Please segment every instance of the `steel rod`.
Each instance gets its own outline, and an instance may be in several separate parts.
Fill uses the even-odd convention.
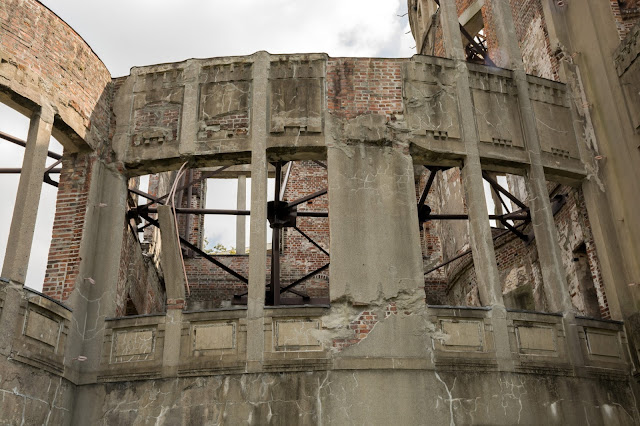
[[[328,217],[328,212],[319,212],[303,211],[299,211],[296,213],[298,217]]]
[[[305,233],[296,226],[297,227],[292,227],[297,231],[311,243],[328,256],[330,256],[330,254],[317,243],[312,239]]]
[[[306,280],[317,274],[330,266],[330,263],[328,263],[323,266],[313,271],[301,278],[284,287],[280,289],[281,294],[282,293],[289,290],[289,289],[294,287]]]
[[[0,174],[19,174],[22,172],[22,168],[0,168]],[[62,168],[54,168],[48,171],[45,171],[45,173],[55,173],[53,174],[61,173]]]
[[[429,169],[430,173],[429,177],[426,184],[421,196],[420,200],[418,204],[419,206],[424,204],[424,202],[425,202],[436,175],[437,171],[437,170],[433,169]]]
[[[488,172],[483,171],[482,174],[484,179],[493,187],[497,190],[501,192],[515,204],[522,209],[528,209],[528,207],[521,201],[504,188],[487,173]]]
[[[326,187],[325,189],[318,191],[301,198],[288,203],[288,207],[293,207],[323,195],[327,193],[328,189]]]
[[[203,214],[226,215],[237,215],[246,216],[250,215],[250,210],[236,210],[214,209],[210,209],[188,208],[176,207],[176,213],[183,214],[196,214],[200,215]],[[144,211],[150,213],[157,213],[157,208],[151,207],[147,207],[144,205],[131,210]]]
[[[26,148],[26,143],[25,141],[13,136],[6,133],[0,131],[0,138],[21,146]],[[62,159],[62,155],[55,153],[51,151],[47,151],[48,158],[49,157],[58,160]]]

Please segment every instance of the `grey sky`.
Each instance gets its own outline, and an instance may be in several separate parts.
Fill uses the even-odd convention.
[[[129,74],[130,67],[166,62],[174,62],[194,57],[245,55],[261,50],[277,53],[325,52],[332,56],[410,57],[415,51],[406,16],[397,17],[406,13],[406,0],[243,0],[227,1],[205,0],[90,0],[48,0],[42,2],[70,25],[84,38],[106,65],[114,77]],[[44,184],[27,280],[28,286],[40,291],[45,270],[55,206],[56,189]],[[0,205],[0,259],[4,257],[17,185],[18,176],[0,175],[0,188],[3,201]],[[0,130],[26,140],[28,119],[0,104]],[[210,241],[233,246],[234,222],[231,217],[205,227]],[[217,194],[215,199],[208,197],[207,202],[210,207],[231,208],[237,195],[231,185],[211,186],[210,192]],[[0,139],[0,167],[20,167],[23,149]],[[52,140],[50,150],[61,153],[61,146]]]

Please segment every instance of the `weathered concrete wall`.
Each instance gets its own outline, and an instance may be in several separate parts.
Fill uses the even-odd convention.
[[[368,424],[489,424],[502,425],[525,424],[582,424],[601,425],[610,424],[635,425],[632,393],[624,382],[594,379],[586,381],[551,376],[543,378],[525,374],[476,373],[407,371],[346,371],[240,375],[119,383],[81,387],[83,397],[79,402],[90,408],[84,420],[95,425],[129,424],[135,425],[148,423],[180,425],[209,423],[222,424],[359,424],[363,421]]]
[[[4,358],[0,365],[0,424],[7,425],[66,425],[71,424],[76,386],[67,380],[51,373],[5,359]]]

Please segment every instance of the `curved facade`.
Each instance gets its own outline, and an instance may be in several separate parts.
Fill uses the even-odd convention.
[[[614,277],[635,274],[626,256],[614,272],[606,236],[596,188],[601,184],[602,136],[595,146],[590,132],[599,125],[575,100],[584,94],[572,79],[565,83],[527,74],[517,41],[509,2],[497,0],[456,8],[453,1],[441,0],[439,10],[426,2],[408,2],[415,39],[428,39],[429,22],[440,22],[431,45],[445,57],[421,55],[403,59],[333,58],[324,54],[254,55],[204,59],[132,68],[131,75],[112,80],[105,67],[74,31],[37,2],[0,2],[3,19],[0,36],[2,100],[33,113],[18,198],[0,285],[0,422],[12,424],[180,424],[222,423],[279,424],[638,424],[634,309],[630,305],[637,288]],[[251,207],[222,212],[250,218],[250,252],[228,256],[203,251],[201,214],[221,214],[203,202],[206,177],[251,178]],[[26,213],[39,196],[48,140],[53,130],[66,135],[51,251],[42,295],[23,288],[36,215]],[[505,69],[472,62],[460,41],[459,20],[467,9],[490,5],[498,54],[475,52],[474,61],[486,53]],[[488,211],[482,179],[510,200],[504,211]],[[145,194],[137,188],[136,178],[149,173],[156,188]],[[570,19],[572,11],[554,9],[546,18]],[[267,194],[267,179],[276,178],[275,202]],[[510,191],[496,189],[497,176],[507,176]],[[622,73],[633,72],[634,58],[625,58]],[[172,189],[175,210],[160,196]],[[267,221],[273,231],[272,246],[267,248]]]

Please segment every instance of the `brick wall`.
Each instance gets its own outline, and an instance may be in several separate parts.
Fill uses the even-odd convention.
[[[406,59],[338,58],[330,58],[327,63],[327,107],[330,113],[341,118],[350,119],[360,115],[371,114],[385,115],[388,121],[396,121],[396,116],[403,114],[402,89],[402,64]]]
[[[97,104],[105,99],[105,90],[111,82],[110,74],[105,66],[90,48],[75,31],[42,4],[33,0],[2,0],[0,4],[0,74],[11,76],[10,83],[17,86],[11,87],[27,97],[32,97],[34,88],[37,92],[37,99],[33,99],[37,104],[41,102],[40,96],[50,100],[64,119],[66,113],[77,115],[87,129],[92,127],[90,122]],[[106,116],[99,122],[105,127],[101,129],[106,136]]]
[[[72,154],[64,153],[56,203],[56,209],[53,226],[52,237],[43,288],[43,293],[48,295],[60,301],[66,301],[73,289],[78,274],[80,259],[79,254],[80,244],[83,234],[84,222],[86,214],[88,197],[95,157],[87,154]]]
[[[625,37],[637,22],[640,22],[640,1],[636,0],[609,0],[616,25],[621,41]]]

